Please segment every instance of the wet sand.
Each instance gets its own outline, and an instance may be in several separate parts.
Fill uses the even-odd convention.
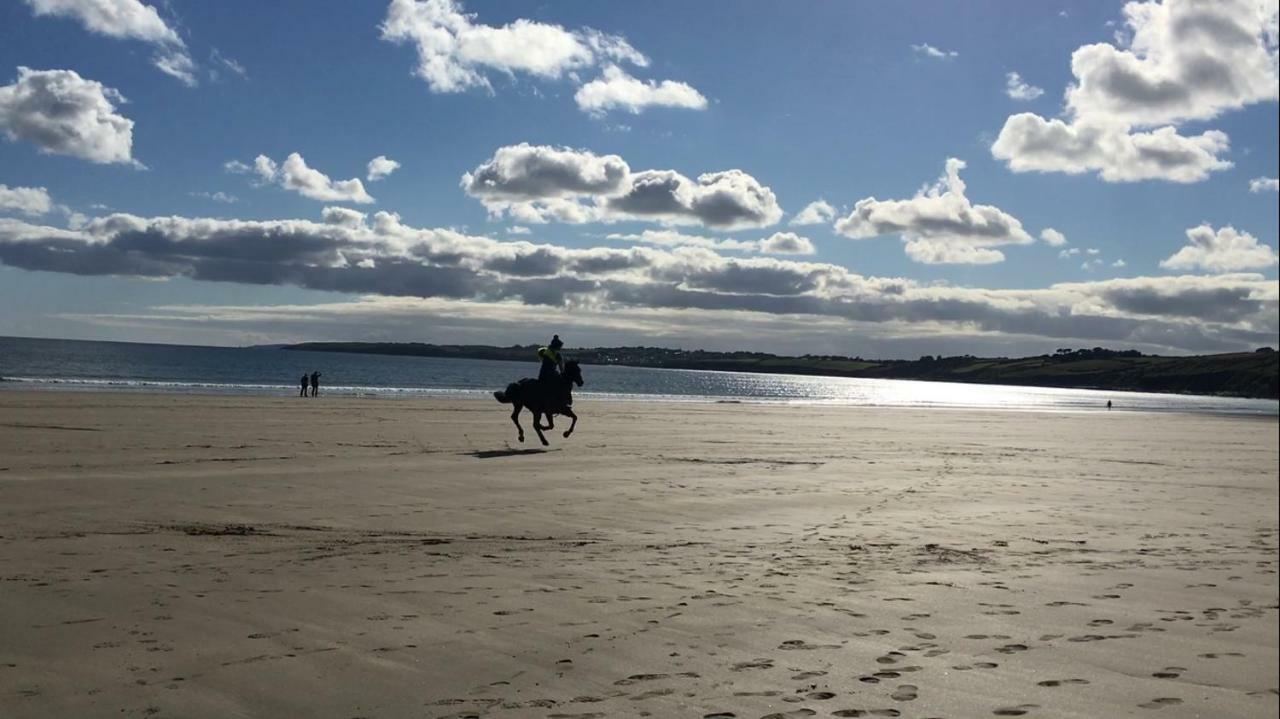
[[[541,451],[526,419],[527,443],[518,445],[504,406],[483,401],[250,398],[0,391],[0,717],[641,717],[1275,717],[1278,710],[1277,421],[1115,412],[1075,414],[579,402],[579,431]]]

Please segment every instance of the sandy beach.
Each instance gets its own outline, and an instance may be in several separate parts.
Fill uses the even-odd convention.
[[[525,417],[528,442],[518,445],[504,406],[476,400],[370,400],[0,392],[0,715],[7,717],[879,717],[1274,717],[1277,713],[1277,421],[1132,412],[1037,413],[579,401],[578,433],[541,451]]]

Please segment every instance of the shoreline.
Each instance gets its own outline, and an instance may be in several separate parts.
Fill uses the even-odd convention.
[[[1095,399],[1100,403],[1111,397],[1121,401],[1111,411],[1084,405],[1056,406],[946,403],[920,404],[897,404],[822,398],[757,397],[677,394],[599,393],[580,390],[574,395],[581,400],[596,402],[697,404],[736,404],[765,407],[809,407],[983,411],[1069,413],[1090,413],[1096,411],[1162,414],[1171,413],[1211,416],[1233,416],[1280,420],[1280,401],[1208,395],[1190,395],[1007,385],[988,385],[942,382],[967,387],[990,387],[1073,392],[1097,392],[1103,395]],[[296,390],[279,386],[211,383],[187,383],[141,380],[98,380],[23,378],[9,381],[0,377],[0,392],[165,395],[179,397],[229,397],[297,399]],[[336,399],[410,400],[453,399],[470,401],[491,399],[491,389],[337,386],[321,388],[321,397]],[[1169,397],[1216,402],[1248,403],[1257,407],[1231,407],[1217,408],[1209,406],[1175,407],[1128,406],[1122,400],[1162,399]],[[867,380],[891,382],[918,380]]]

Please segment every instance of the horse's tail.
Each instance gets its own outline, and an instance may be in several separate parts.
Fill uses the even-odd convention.
[[[518,393],[518,383],[512,383],[504,390],[495,391],[494,394],[495,399],[501,403],[508,404],[513,402],[516,400]]]

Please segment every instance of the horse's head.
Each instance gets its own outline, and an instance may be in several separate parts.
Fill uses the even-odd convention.
[[[580,387],[584,384],[582,373],[577,360],[567,360],[564,366],[563,377],[573,383]]]

